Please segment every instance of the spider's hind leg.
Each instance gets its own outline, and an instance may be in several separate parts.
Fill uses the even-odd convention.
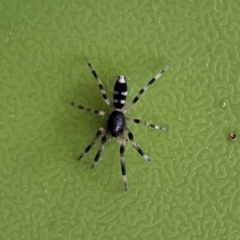
[[[126,123],[125,126],[125,130],[128,132],[128,136],[130,140],[132,145],[138,152],[146,161],[150,162],[153,160],[148,156],[143,152],[143,151],[137,144],[134,139],[134,137],[132,133],[128,127]]]
[[[157,75],[150,80],[139,92],[135,97],[133,100],[128,106],[124,107],[124,110],[125,112],[135,104],[140,98],[145,91],[155,82],[165,73],[170,66],[170,64],[168,64],[158,73],[157,74]]]
[[[96,71],[93,67],[91,63],[89,61],[87,57],[86,59],[87,63],[93,75],[97,81],[101,92],[102,96],[104,99],[104,100],[108,106],[109,105],[112,109],[113,108],[111,103],[107,95],[103,85]]]

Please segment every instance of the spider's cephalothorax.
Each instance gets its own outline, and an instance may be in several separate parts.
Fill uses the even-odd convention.
[[[113,111],[110,115],[108,119],[108,130],[111,134],[114,137],[118,137],[120,133],[124,130],[125,120],[124,114],[120,111]]]
[[[113,106],[108,98],[102,83],[96,72],[93,68],[91,64],[87,59],[88,66],[89,66],[93,75],[97,81],[99,86],[100,90],[105,102],[111,107],[112,111],[111,113],[106,113],[102,111],[93,109],[91,108],[87,108],[79,104],[72,102],[72,106],[75,106],[81,109],[103,116],[108,116],[108,120],[104,126],[99,128],[94,138],[90,144],[86,148],[83,153],[79,156],[78,160],[80,160],[93,146],[101,135],[103,135],[101,141],[99,149],[93,161],[92,168],[94,168],[99,160],[104,149],[109,134],[113,137],[118,137],[120,141],[120,158],[121,168],[125,190],[128,191],[128,184],[124,157],[125,147],[125,130],[127,133],[130,141],[132,145],[139,153],[143,158],[149,162],[153,160],[146,155],[143,151],[137,144],[132,133],[127,125],[126,121],[130,121],[136,123],[141,124],[160,130],[167,130],[167,129],[157,125],[144,121],[127,117],[125,114],[130,107],[136,103],[144,92],[158,79],[166,72],[170,65],[166,65],[161,71],[144,86],[134,98],[132,102],[128,106],[124,107],[126,99],[128,93],[127,88],[126,78],[123,76],[119,76],[116,82],[114,89],[114,99]]]

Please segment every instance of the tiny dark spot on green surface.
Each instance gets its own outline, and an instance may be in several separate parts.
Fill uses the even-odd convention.
[[[221,106],[224,107],[226,107],[226,102],[222,101],[224,102],[221,102]]]
[[[235,141],[237,138],[236,134],[234,133],[230,133],[229,137],[231,141]]]

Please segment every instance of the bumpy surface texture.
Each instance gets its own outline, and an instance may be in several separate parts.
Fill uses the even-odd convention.
[[[232,131],[239,136],[240,104],[239,62],[240,4],[239,0],[221,1],[166,1],[91,1],[24,1],[0,2],[0,44],[0,82],[1,86],[0,143],[0,236],[1,240],[64,239],[116,239],[125,240],[138,239],[217,240],[224,239],[233,240],[240,239],[240,186],[239,139],[232,143],[228,136]],[[127,77],[129,93],[127,102],[131,101],[141,88],[168,62],[172,65],[164,76],[143,94],[138,103],[128,112],[128,116],[142,119],[169,128],[168,132],[159,131],[133,123],[129,124],[137,142],[154,161],[148,164],[132,147],[128,140],[126,149],[126,161],[129,184],[129,192],[125,195],[121,177],[119,158],[119,145],[115,138],[109,141],[95,170],[89,169],[98,149],[99,143],[79,162],[75,160],[92,139],[97,130],[107,119],[72,108],[69,102],[73,100],[89,107],[109,111],[101,96],[95,80],[91,74],[85,60],[86,55],[98,72],[109,96],[112,100],[113,87],[119,73]],[[221,101],[226,101],[226,107],[221,107]]]

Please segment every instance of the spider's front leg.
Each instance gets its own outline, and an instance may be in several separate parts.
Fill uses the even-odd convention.
[[[143,151],[137,144],[134,139],[134,137],[132,133],[128,127],[126,123],[125,125],[125,129],[128,133],[129,140],[130,140],[132,145],[138,152],[146,161],[150,162],[153,160],[148,156],[143,152]]]
[[[95,144],[98,139],[102,134],[104,131],[104,127],[102,127],[98,129],[97,133],[96,133],[94,138],[91,143],[87,146],[83,153],[79,156],[78,160],[79,160],[84,157],[84,155],[88,153],[92,148]]]
[[[126,140],[124,135],[124,131],[121,135],[120,142],[120,159],[121,169],[123,180],[124,186],[126,193],[128,190],[128,183],[126,171],[125,158],[124,160],[125,146]]]
[[[105,133],[101,140],[101,144],[100,145],[99,150],[96,155],[92,165],[91,168],[94,169],[100,158],[105,146],[107,139],[107,134]]]

